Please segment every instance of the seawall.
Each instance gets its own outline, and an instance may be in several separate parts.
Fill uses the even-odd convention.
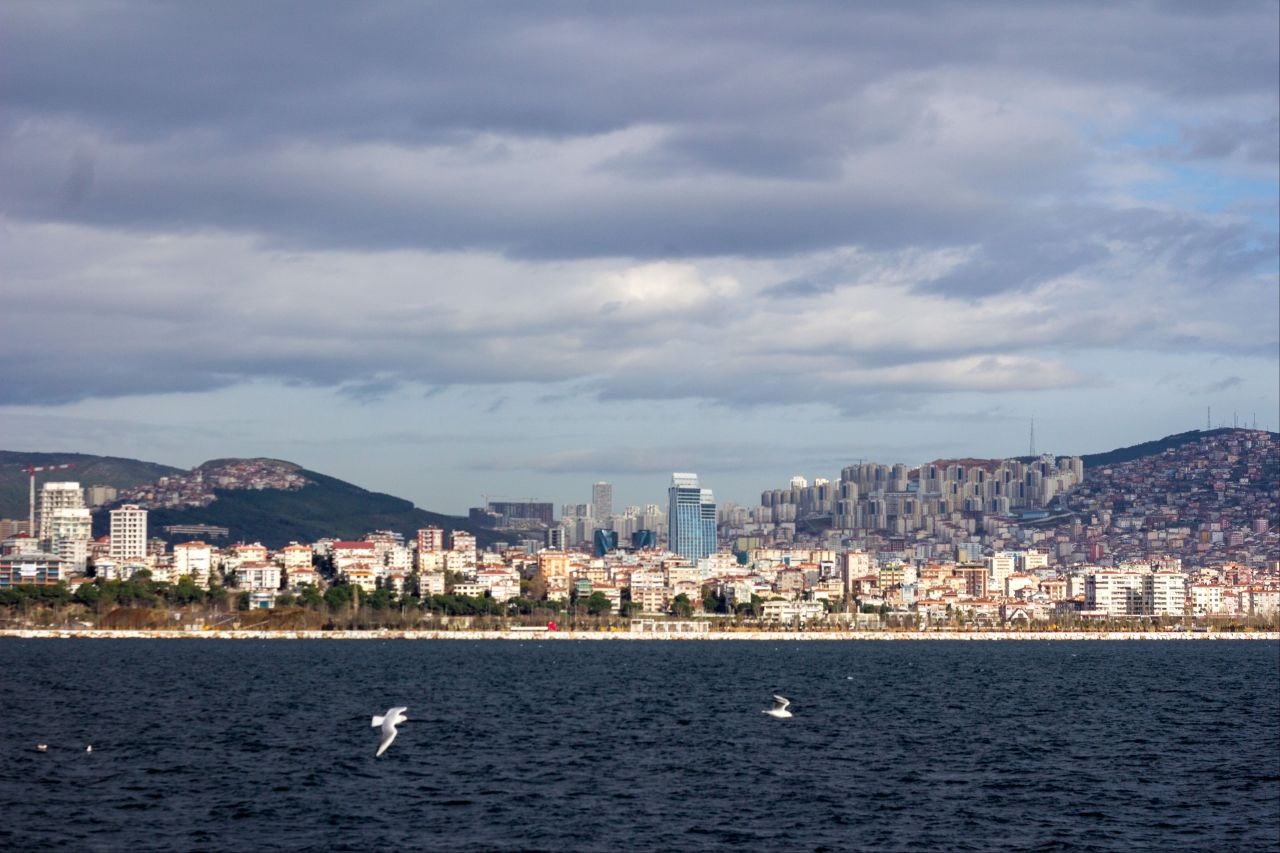
[[[214,639],[237,640],[486,640],[553,641],[580,640],[608,641],[629,640],[671,641],[676,640],[728,641],[741,640],[774,641],[929,641],[952,640],[972,641],[1025,640],[1079,641],[1090,640],[1119,641],[1169,641],[1280,640],[1280,632],[1210,632],[1008,631],[740,631],[706,632],[557,631],[551,632],[456,630],[405,631],[400,630],[324,631],[194,630],[0,629],[0,637],[28,639]]]

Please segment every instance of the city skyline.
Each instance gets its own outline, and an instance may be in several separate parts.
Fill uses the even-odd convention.
[[[0,272],[8,299],[0,320],[0,426],[7,450],[97,452],[189,467],[219,456],[282,458],[440,511],[463,512],[487,494],[585,502],[580,483],[608,479],[618,506],[658,501],[671,470],[698,471],[731,501],[799,475],[827,477],[860,458],[913,465],[948,456],[1023,456],[1034,417],[1037,448],[1074,456],[1138,443],[1212,423],[1280,426],[1278,10],[1276,4],[1014,4],[991,2],[884,9],[871,4],[495,7],[490,15],[463,9],[219,4],[215,7],[85,2],[71,15],[38,1],[6,4],[6,120],[0,124]],[[200,51],[172,50],[198,31]]]

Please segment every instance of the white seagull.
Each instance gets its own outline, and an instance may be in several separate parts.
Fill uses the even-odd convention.
[[[773,694],[774,706],[761,712],[772,717],[781,719],[794,717],[793,715],[787,708],[791,704],[789,700],[784,697]]]
[[[394,707],[389,709],[384,716],[372,716],[372,727],[382,727],[382,737],[375,757],[381,756],[394,740],[397,734],[396,726],[407,719],[403,713],[408,707]]]

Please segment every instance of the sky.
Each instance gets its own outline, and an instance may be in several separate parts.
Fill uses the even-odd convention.
[[[662,3],[148,2],[141,0],[7,0],[0,20],[0,449],[111,454],[188,467],[218,456],[274,456],[448,513],[498,498],[588,503],[593,480],[615,483],[615,505],[663,503],[671,471],[696,471],[721,500],[750,504],[794,475],[835,478],[847,463],[1026,454],[1033,420],[1037,452],[1093,453],[1211,424],[1280,428],[1280,4],[1273,2]]]

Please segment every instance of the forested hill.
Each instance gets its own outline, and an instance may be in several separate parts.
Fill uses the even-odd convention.
[[[46,481],[77,481],[83,486],[104,484],[123,490],[153,482],[162,477],[182,473],[183,469],[155,463],[132,459],[76,453],[45,453],[0,451],[0,518],[26,518],[28,514],[29,479],[25,469],[27,465],[44,466],[74,464],[73,468],[38,473],[37,488]]]
[[[314,471],[300,470],[310,484],[298,490],[215,490],[218,499],[208,506],[177,509],[151,509],[148,518],[149,533],[175,542],[190,539],[188,535],[169,536],[164,530],[167,525],[204,524],[229,528],[228,542],[258,541],[270,548],[282,547],[292,541],[311,542],[321,538],[357,539],[374,530],[395,530],[412,540],[418,529],[434,525],[449,531],[461,529],[473,532],[482,545],[498,540],[500,536],[492,531],[473,527],[466,518],[441,514],[417,508],[409,501],[386,494],[368,491],[352,484]],[[107,520],[104,512],[95,518],[95,535],[105,534]]]

